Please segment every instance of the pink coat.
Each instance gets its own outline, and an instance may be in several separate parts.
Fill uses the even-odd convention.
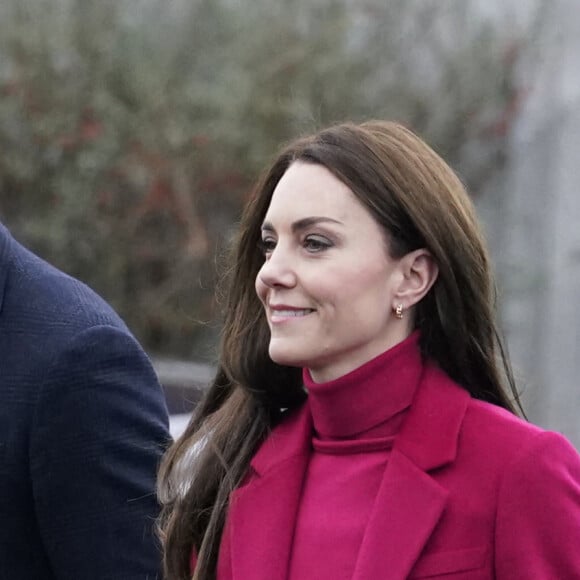
[[[474,400],[435,367],[428,366],[406,421],[395,442],[357,560],[353,580],[398,580],[433,577],[452,580],[580,580],[580,457],[563,436],[541,430],[492,405]],[[289,416],[269,437],[252,460],[250,473],[243,485],[232,496],[218,563],[218,580],[286,580],[294,526],[309,455],[312,429],[309,413],[305,407]]]

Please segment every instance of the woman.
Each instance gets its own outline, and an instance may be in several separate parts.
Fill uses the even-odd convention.
[[[341,124],[290,144],[274,161],[245,210],[231,274],[219,370],[212,385],[183,436],[167,454],[158,483],[165,514],[161,525],[167,578],[259,580],[363,580],[435,577],[459,579],[580,579],[580,457],[562,436],[544,431],[516,417],[517,398],[507,358],[501,346],[494,317],[494,292],[487,252],[472,206],[457,176],[424,142],[399,124],[373,121],[359,125]]]

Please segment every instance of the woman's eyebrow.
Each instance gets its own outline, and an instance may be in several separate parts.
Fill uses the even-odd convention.
[[[295,232],[303,230],[313,225],[320,223],[332,223],[336,224],[343,225],[343,222],[329,217],[319,216],[313,216],[311,217],[303,218],[294,222],[291,226],[292,231]],[[269,221],[265,221],[262,225],[261,229],[264,231],[274,232],[275,230],[274,226]]]

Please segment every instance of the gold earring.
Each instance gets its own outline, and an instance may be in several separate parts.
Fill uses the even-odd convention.
[[[403,319],[403,310],[404,308],[402,304],[400,303],[396,305],[395,311],[395,315],[397,319]]]

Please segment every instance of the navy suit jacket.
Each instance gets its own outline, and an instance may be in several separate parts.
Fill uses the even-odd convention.
[[[150,362],[130,332],[111,308],[85,285],[55,269],[17,243],[0,224],[0,580],[153,580],[160,576],[160,553],[153,526],[159,509],[155,496],[155,478],[160,456],[169,440],[166,403]]]

